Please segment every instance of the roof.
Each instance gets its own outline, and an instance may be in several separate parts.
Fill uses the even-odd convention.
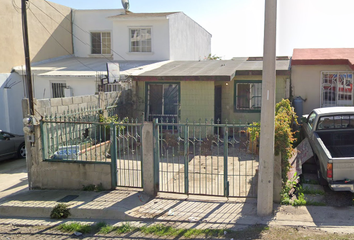
[[[127,14],[122,14],[114,16],[109,17],[109,18],[114,19],[129,19],[154,18],[165,18],[170,15],[175,14],[180,12],[169,12],[151,13],[137,13],[127,12]]]
[[[314,48],[310,49],[294,49],[293,52],[292,62],[291,65],[347,65],[354,70],[354,48]]]
[[[156,81],[160,80],[195,81],[231,81],[235,75],[262,75],[263,61],[257,60],[252,62],[252,58],[240,57],[229,60],[220,60],[198,61],[172,61],[150,71],[145,71],[145,72],[133,75],[133,79],[137,81]],[[290,61],[288,56],[286,60],[277,60],[276,64],[277,74],[286,74],[290,75],[289,68]]]
[[[120,63],[120,75],[131,76],[134,80],[141,81],[155,81],[161,79],[184,81],[186,80],[205,81],[231,81],[235,75],[262,75],[262,69],[263,65],[262,58],[235,58],[231,60],[187,61],[123,61],[111,60],[104,58],[80,58],[69,55],[65,57],[33,63],[31,67],[32,73],[37,76],[60,77],[96,78],[98,74],[106,74],[106,62]],[[287,56],[287,60],[281,59],[276,61],[277,74],[289,74],[289,65],[290,61]],[[20,74],[25,74],[25,66],[20,66],[13,69]]]
[[[106,63],[109,62],[119,63],[121,75],[131,75],[135,73],[137,74],[160,66],[169,61],[119,61],[111,60],[104,58],[81,58],[70,56],[65,57],[61,57],[56,59],[33,63],[31,67],[32,74],[39,76],[62,77],[77,77],[96,78],[97,74],[100,73],[106,74]],[[20,74],[25,74],[25,66],[18,66],[13,69]]]
[[[354,112],[354,107],[350,106],[345,106],[343,107],[330,107],[320,108],[314,109],[315,112],[319,114],[325,114],[323,115],[330,114],[353,114]]]

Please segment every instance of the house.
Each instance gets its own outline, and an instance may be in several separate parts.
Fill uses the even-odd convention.
[[[119,64],[122,72],[126,70],[168,60],[198,60],[206,58],[211,52],[211,34],[187,16],[183,12],[160,13],[136,13],[126,12],[122,9],[108,10],[72,10],[67,8],[69,17],[65,16],[57,20],[64,25],[60,27],[61,31],[56,32],[53,30],[47,34],[50,40],[44,43],[40,40],[36,41],[39,36],[47,36],[40,31],[47,31],[47,27],[39,25],[33,26],[32,31],[37,31],[37,35],[30,40],[30,46],[34,42],[43,44],[43,54],[48,46],[48,52],[56,52],[57,56],[48,54],[41,58],[37,56],[32,61],[34,97],[38,99],[49,98],[56,98],[87,95],[93,95],[100,89],[107,91],[118,91],[120,86],[107,84],[103,86],[103,80],[107,74],[106,63]],[[24,90],[21,83],[16,93],[4,95],[9,99],[4,109],[8,111],[13,110],[8,116],[4,122],[14,126],[0,126],[0,128],[17,133],[22,133],[22,120],[21,101]],[[6,75],[7,82],[5,86],[13,86],[24,81],[25,71],[23,66],[13,67],[11,74]],[[44,14],[43,18],[55,18],[57,11],[51,15],[44,13],[45,7],[38,4],[38,11]],[[34,15],[28,15],[33,21],[37,21]],[[10,121],[11,118],[20,119],[17,121]],[[72,17],[72,31],[70,21]],[[123,72],[122,79],[126,79]],[[50,9],[52,5],[45,6]],[[71,42],[67,46],[66,42]],[[65,30],[65,34],[61,32]]]
[[[309,113],[312,109],[320,107],[337,106],[353,106],[353,88],[354,54],[354,48],[321,48],[319,49],[294,49],[291,64],[291,71],[292,93],[293,97],[300,97],[304,99],[303,106],[303,113]]]
[[[153,61],[170,60],[204,60],[211,52],[211,34],[198,24],[182,12],[152,13],[136,13],[126,12],[122,9],[116,10],[73,10],[73,37],[75,57],[98,57],[116,60],[138,61],[145,60]]]
[[[152,70],[133,74],[132,76],[137,94],[141,100],[139,110],[145,113],[145,120],[150,121],[156,117],[165,121],[180,121],[184,122],[188,119],[189,122],[210,121],[225,123],[226,121],[233,122],[251,122],[260,120],[262,85],[262,79],[263,57],[250,57],[248,58],[235,58],[231,60],[211,61],[172,61]],[[283,98],[289,98],[290,94],[290,61],[289,57],[278,57],[276,63],[276,101],[279,102]]]
[[[25,62],[22,33],[21,1],[16,1],[0,0],[0,14],[1,18],[0,25],[0,60],[1,58],[0,71],[0,129],[19,134],[23,134],[22,113],[22,99],[25,95],[24,78],[16,76],[12,73],[14,66],[24,65]],[[30,44],[30,56],[32,62],[36,62],[71,54],[73,53],[72,46],[71,21],[71,8],[46,1],[38,0],[31,0],[28,12],[28,24]],[[62,47],[58,46],[56,39],[60,39]],[[21,72],[26,70],[21,68]]]

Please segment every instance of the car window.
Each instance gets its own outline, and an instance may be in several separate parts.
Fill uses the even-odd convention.
[[[320,117],[320,118],[318,122],[318,130],[331,129],[337,128],[336,129],[354,128],[354,116],[352,115],[335,115],[333,116],[326,116]]]
[[[309,126],[311,129],[313,128],[315,119],[317,115],[315,112],[313,112],[309,115],[308,120],[307,122]]]

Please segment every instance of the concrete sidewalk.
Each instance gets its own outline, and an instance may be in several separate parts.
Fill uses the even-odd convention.
[[[68,191],[48,190],[33,190],[13,195],[0,199],[0,224],[41,225],[54,225],[59,223],[48,218],[54,206],[61,202],[70,205],[72,215],[68,221],[87,221],[92,222],[105,220],[106,222],[115,223],[123,221],[146,222],[157,222],[173,224],[178,227],[213,228],[223,228],[238,229],[257,224],[263,224],[273,226],[301,226],[314,227],[333,232],[341,232],[350,233],[354,232],[354,207],[341,208],[317,206],[306,206],[298,207],[274,205],[274,215],[267,217],[257,217],[257,199],[240,199],[234,198],[228,199],[220,197],[175,195],[171,194],[160,194],[157,198],[151,199],[143,193],[135,190],[125,189],[107,192]]]

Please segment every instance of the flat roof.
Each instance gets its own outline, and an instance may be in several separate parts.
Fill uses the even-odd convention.
[[[181,12],[168,12],[150,13],[135,13],[127,11],[127,13],[126,14],[122,14],[109,17],[107,18],[116,19],[132,19],[149,18],[165,18],[169,15],[175,14]]]

